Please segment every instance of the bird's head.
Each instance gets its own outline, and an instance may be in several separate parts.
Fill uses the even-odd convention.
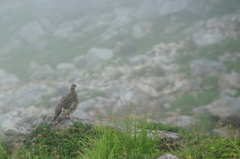
[[[73,90],[78,86],[76,84],[72,84],[71,86],[71,90]]]

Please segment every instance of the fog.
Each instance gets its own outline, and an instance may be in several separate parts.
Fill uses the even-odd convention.
[[[79,107],[73,115],[84,118],[92,118],[95,114],[94,107],[101,109],[102,114],[106,115],[102,101],[106,102],[113,114],[121,107],[120,99],[132,102],[134,106],[138,106],[141,101],[148,105],[150,111],[156,108],[161,112],[161,117],[154,117],[154,120],[167,123],[168,117],[167,113],[177,114],[182,117],[180,121],[173,123],[178,126],[185,126],[192,123],[186,114],[196,114],[200,115],[209,114],[208,120],[215,122],[221,119],[231,119],[239,124],[240,112],[239,92],[240,70],[239,66],[240,52],[239,41],[240,27],[240,16],[239,11],[240,3],[236,0],[227,1],[221,0],[106,0],[26,0],[19,1],[13,0],[0,0],[0,7],[0,126],[2,130],[21,119],[34,114],[45,113],[53,113],[58,101],[69,91],[70,85],[75,82],[78,86],[76,89],[79,100]],[[217,106],[224,107],[226,113],[214,111]],[[227,101],[231,103],[229,108],[225,108]]]

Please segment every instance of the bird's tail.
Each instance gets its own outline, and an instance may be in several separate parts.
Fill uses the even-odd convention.
[[[57,119],[58,115],[55,115],[53,121],[55,121]]]

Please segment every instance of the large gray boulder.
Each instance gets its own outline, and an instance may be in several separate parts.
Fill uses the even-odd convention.
[[[28,67],[27,72],[27,73],[31,74],[39,68],[41,66],[35,61],[31,61],[31,62]]]
[[[86,64],[86,59],[84,55],[80,55],[76,57],[73,59],[73,62],[77,68],[81,68],[85,66]]]
[[[151,29],[152,23],[147,21],[143,21],[141,22],[140,22],[134,25],[132,29],[132,34],[134,38],[142,38],[148,34],[151,33],[152,30]]]
[[[86,60],[87,66],[94,66],[110,59],[113,57],[113,51],[111,49],[101,48],[91,48],[88,52],[86,56]]]
[[[235,98],[226,96],[222,96],[219,100],[215,101],[209,105],[203,106],[193,109],[193,113],[202,115],[209,114],[213,117],[216,117],[223,120],[229,120],[234,122],[239,125],[240,125],[240,99]]]
[[[157,159],[180,159],[176,156],[168,153],[165,153],[165,154],[156,158]]]
[[[2,131],[9,127],[9,125],[12,125],[22,118],[27,117],[25,116],[30,116],[36,114],[47,113],[50,111],[44,107],[37,107],[33,105],[26,108],[22,107],[18,107],[6,113],[0,115],[0,122],[1,120],[0,127],[0,133],[4,132]]]
[[[223,34],[219,33],[205,33],[202,31],[198,32],[193,35],[193,40],[197,46],[207,46],[211,45],[218,44],[225,39],[225,36]]]
[[[53,79],[57,77],[57,75],[56,71],[55,71],[48,65],[46,64],[40,67],[30,76],[30,80],[44,80]]]
[[[225,65],[219,62],[210,60],[201,59],[199,60],[194,60],[190,62],[191,74],[192,77],[202,77],[210,75],[217,74],[226,73],[227,71],[227,69]]]
[[[32,22],[31,22],[22,28],[20,32],[20,35],[25,41],[26,42],[30,44],[32,44],[36,42],[38,40],[43,36],[47,34],[46,33],[45,31],[39,22],[35,21],[34,21]]]
[[[66,39],[70,37],[71,34],[72,36],[74,28],[73,27],[73,21],[67,21],[65,22],[64,22],[58,26],[58,27],[53,34],[55,37],[63,39]]]
[[[117,7],[119,8],[114,9],[115,16],[118,17],[127,17],[132,16],[135,10],[134,8],[121,7]]]
[[[56,69],[60,74],[72,72],[75,70],[76,70],[76,68],[74,64],[70,63],[62,63],[58,64]]]
[[[18,82],[19,80],[15,75],[9,74],[3,69],[0,69],[0,86],[5,86],[14,84]]]
[[[220,78],[218,83],[220,88],[223,89],[240,89],[240,74],[235,72],[230,73],[232,74],[222,75]]]
[[[139,55],[135,56],[131,58],[128,60],[128,64],[129,66],[133,66],[143,64],[149,61],[150,59],[151,61],[151,57],[150,57],[146,55]]]
[[[174,83],[174,79],[170,77],[153,77],[149,79],[149,84],[157,90],[159,91],[162,90],[162,89],[170,84],[173,84]]]

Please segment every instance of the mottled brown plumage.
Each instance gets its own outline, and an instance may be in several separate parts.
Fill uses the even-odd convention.
[[[69,115],[75,111],[77,107],[78,103],[78,99],[77,95],[75,91],[76,86],[77,88],[76,84],[72,84],[71,87],[70,91],[66,96],[62,97],[57,106],[56,107],[55,112],[55,116],[53,121],[55,121],[58,117],[61,114],[65,116],[65,119],[67,115],[69,119],[70,118]]]

